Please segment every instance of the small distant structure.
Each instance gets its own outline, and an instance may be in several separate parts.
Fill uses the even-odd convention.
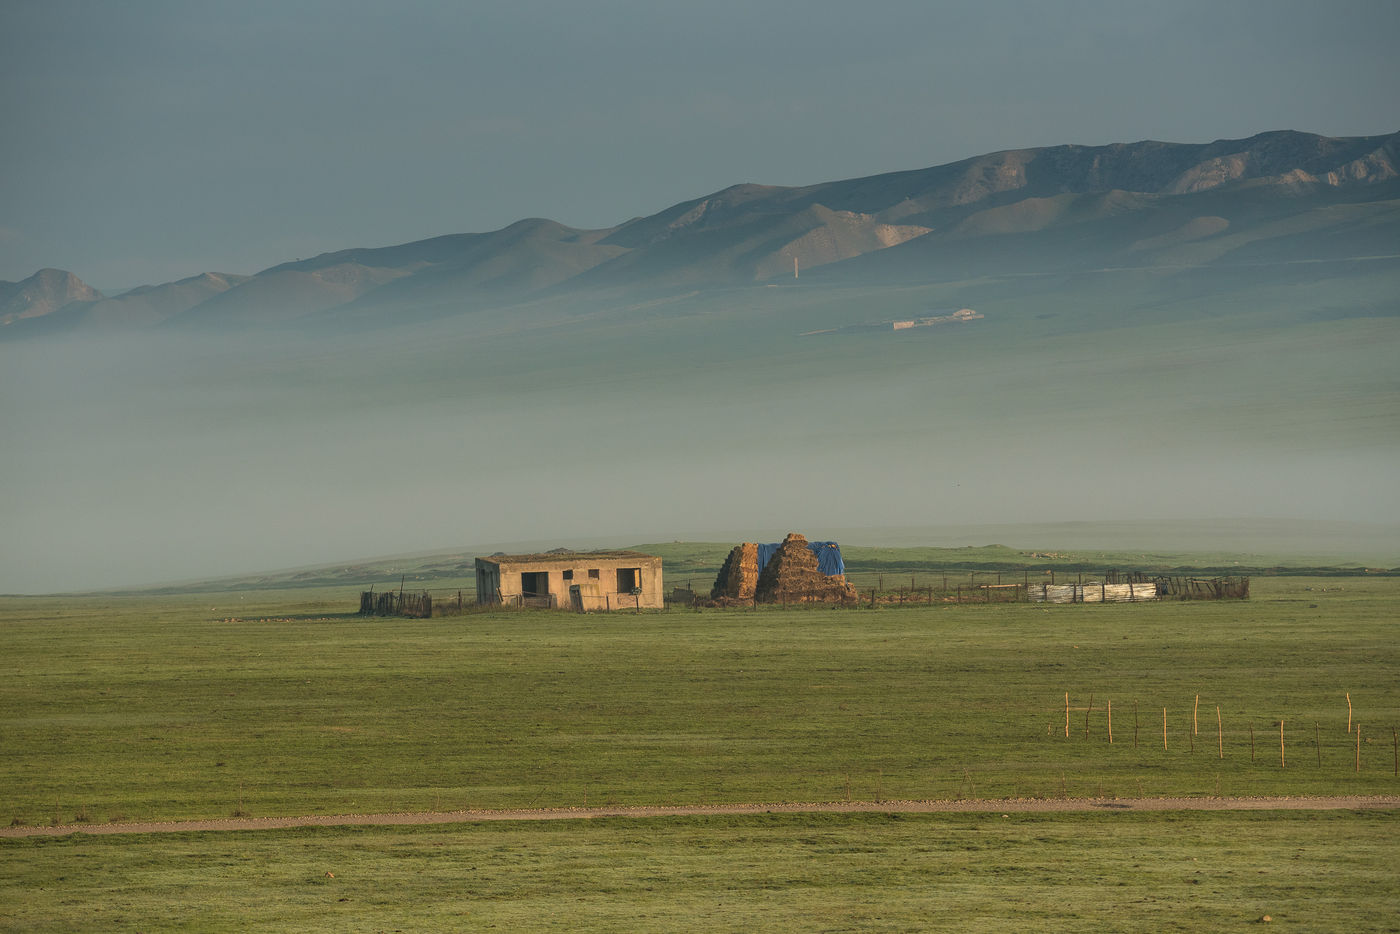
[[[711,599],[722,604],[749,603],[832,603],[853,605],[857,598],[856,589],[845,580],[845,567],[838,544],[834,541],[810,542],[800,533],[790,533],[781,544],[742,543],[733,548],[721,568],[711,592]]]
[[[1155,601],[1160,599],[1157,585],[1151,581],[1119,583],[1095,582],[1062,584],[1034,583],[1026,585],[1028,602],[1041,603],[1109,603]]]
[[[962,308],[948,314],[934,315],[912,319],[856,324],[803,332],[799,336],[812,336],[826,334],[843,334],[903,331],[918,328],[983,319],[986,316],[970,308]]]
[[[664,609],[662,558],[635,551],[574,552],[559,551],[542,554],[512,555],[499,554],[475,559],[477,604],[570,609],[579,612],[654,609]]]
[[[947,323],[972,321],[986,317],[970,308],[962,308],[948,315],[934,316],[891,322],[893,331],[904,330],[913,328],[930,326]]]

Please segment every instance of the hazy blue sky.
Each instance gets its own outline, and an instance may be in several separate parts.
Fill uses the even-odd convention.
[[[1391,0],[1218,0],[935,3],[927,0],[712,0],[703,4],[632,0],[398,3],[0,0],[0,279],[19,280],[45,265],[70,269],[101,289],[164,281],[208,270],[250,273],[280,261],[338,248],[389,244],[443,233],[494,229],[524,216],[548,216],[574,226],[607,226],[737,182],[799,184],[937,164],[1007,147],[1142,140],[1205,141],[1288,127],[1334,135],[1375,134],[1397,130],[1394,51],[1400,36],[1400,5]]]

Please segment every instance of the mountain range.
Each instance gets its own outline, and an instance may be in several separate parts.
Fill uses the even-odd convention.
[[[1097,146],[1069,145],[998,152],[935,167],[797,187],[740,184],[604,230],[575,229],[547,219],[525,219],[493,232],[454,234],[388,247],[347,249],[280,264],[250,276],[208,272],[107,297],[64,270],[43,269],[21,282],[0,282],[0,338],[167,327],[247,330],[292,322],[321,327],[352,321],[388,326],[406,315],[445,317],[562,295],[632,300],[693,290],[806,280],[833,285],[919,284],[1004,276],[1128,268],[1227,267],[1387,257],[1400,253],[1400,135],[1332,138],[1292,130],[1202,144],[1142,142]]]

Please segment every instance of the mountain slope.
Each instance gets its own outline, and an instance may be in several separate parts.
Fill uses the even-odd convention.
[[[1279,211],[1290,212],[1297,196],[1354,197],[1357,190],[1376,194],[1395,185],[1400,159],[1400,136],[1336,139],[1285,131],[1205,144],[1176,144],[1151,141],[1095,147],[1069,146],[998,152],[943,166],[794,188],[742,185],[624,224],[604,242],[628,246],[635,254],[613,264],[634,276],[677,279],[675,257],[688,255],[696,271],[741,280],[759,280],[792,271],[780,258],[790,247],[793,219],[820,207],[835,216],[868,218],[871,224],[897,225],[908,233],[875,245],[813,257],[808,266],[848,259],[913,240],[920,229],[935,236],[931,242],[907,250],[932,249],[932,244],[979,238],[992,234],[1026,233],[1143,211],[1159,223],[1160,205],[1174,197],[1262,188]],[[1246,193],[1240,204],[1260,200]]]
[[[456,252],[422,268],[414,274],[385,285],[366,296],[358,305],[382,303],[406,304],[443,301],[479,295],[510,295],[527,294],[557,285],[622,254],[625,249],[600,242],[609,231],[578,230],[547,219],[527,219],[488,234],[466,235]]]
[[[171,283],[134,288],[115,297],[92,302],[74,302],[41,318],[33,318],[18,324],[36,333],[53,333],[72,330],[91,331],[116,331],[153,326],[201,304],[247,280],[247,276],[208,272]]]
[[[536,217],[488,233],[454,234],[389,247],[348,249],[271,267],[251,277],[196,277],[106,300],[70,275],[47,269],[22,283],[0,283],[0,323],[47,316],[46,327],[0,328],[0,336],[18,336],[38,330],[73,330],[168,325],[244,329],[303,319],[327,327],[356,322],[377,326],[419,317],[442,317],[568,294],[625,300],[689,290],[790,280],[798,271],[806,281],[857,285],[954,281],[976,277],[1120,267],[1292,262],[1400,253],[1400,133],[1371,137],[1329,138],[1290,130],[1198,145],[1147,141],[1099,146],[1070,145],[989,153],[946,165],[797,187],[741,184],[605,230],[581,230]]]
[[[564,281],[622,251],[596,243],[606,231],[576,230],[546,219],[529,219],[489,233],[450,235],[391,247],[343,250],[269,268],[236,287],[178,317],[172,324],[240,327],[252,322],[277,322],[336,309],[353,310],[381,306],[387,309],[476,296],[512,296],[526,294]]]
[[[1304,186],[1268,180],[1174,196],[1131,193],[1075,194],[1025,200],[968,214],[952,227],[878,253],[866,254],[813,273],[822,281],[904,283],[968,279],[982,276],[1063,273],[1113,267],[1163,267],[1309,262],[1400,253],[1400,181],[1392,179],[1371,186],[1366,194],[1375,200],[1357,198],[1356,193],[1314,182]]]
[[[0,327],[9,326],[19,321],[48,315],[72,303],[86,303],[99,301],[104,297],[72,273],[61,269],[46,268],[19,282],[0,282]]]

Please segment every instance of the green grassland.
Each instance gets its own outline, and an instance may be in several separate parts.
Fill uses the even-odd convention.
[[[694,611],[601,615],[501,611],[425,620],[363,619],[349,615],[356,595],[343,590],[169,596],[5,598],[0,607],[0,647],[10,672],[1,685],[0,818],[28,823],[502,807],[1020,796],[1333,794],[1395,792],[1391,728],[1400,722],[1393,578],[1258,578],[1250,601],[1089,606],[977,605],[841,610]],[[1345,694],[1364,732],[1358,774]],[[1224,726],[1224,759],[1217,749],[1215,707]],[[1064,735],[1064,693],[1072,705],[1070,737]],[[1107,703],[1113,703],[1114,743],[1108,743]],[[1279,763],[1279,720],[1288,760]]]
[[[1243,928],[1266,917],[1285,930],[1395,932],[1400,911],[1400,873],[1394,860],[1395,812],[1258,812],[1233,813],[776,815],[392,828],[347,828],[0,841],[0,930],[35,932],[94,930],[307,931],[478,930],[546,931],[995,931],[1035,929],[1066,931],[1217,931]]]
[[[485,612],[427,620],[358,619],[351,587],[158,595],[11,597],[0,599],[0,649],[8,664],[0,689],[0,819],[25,824],[459,808],[979,797],[1396,793],[1391,728],[1400,718],[1393,577],[1257,577],[1249,602],[1058,606],[975,604],[846,610],[696,610],[584,616],[544,612]],[[402,827],[0,839],[0,930],[701,930],[1220,930],[1264,918],[1301,930],[1395,931],[1400,893],[1394,857],[1395,812],[1105,812],[1064,814],[777,814]],[[1347,723],[1347,692],[1362,734],[1362,771]],[[1215,706],[1224,720],[1225,759],[1216,751]],[[1288,763],[1278,762],[1278,720],[1283,720]],[[1071,736],[1064,737],[1064,692],[1071,693]],[[703,571],[710,551],[696,545],[689,560]],[[1161,748],[1161,707],[1168,708],[1168,747]],[[1108,743],[1106,702],[1113,701],[1114,743]]]

